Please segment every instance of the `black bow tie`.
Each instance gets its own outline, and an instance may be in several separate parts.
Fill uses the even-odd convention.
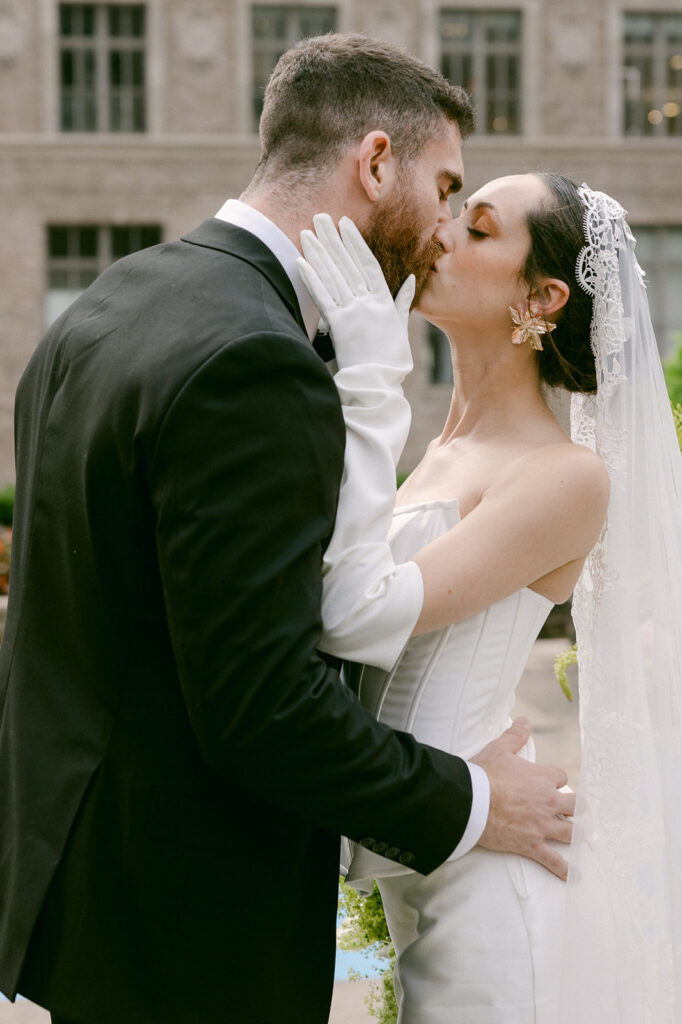
[[[326,363],[335,359],[335,353],[330,334],[318,331],[312,343],[315,350],[322,360]]]

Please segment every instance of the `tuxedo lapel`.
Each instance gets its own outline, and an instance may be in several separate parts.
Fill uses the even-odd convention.
[[[269,280],[303,331],[307,333],[296,294],[292,284],[283,267],[269,248],[259,239],[248,231],[217,218],[211,218],[206,220],[195,229],[182,237],[182,240],[191,244],[225,252],[248,263]]]

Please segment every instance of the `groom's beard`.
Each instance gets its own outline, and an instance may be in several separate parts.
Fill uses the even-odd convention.
[[[416,305],[426,284],[433,264],[443,251],[442,246],[433,237],[424,243],[419,239],[420,227],[409,189],[405,187],[394,202],[383,207],[377,211],[364,234],[365,239],[379,262],[392,295],[395,296],[408,275],[414,272],[416,280],[415,297],[412,306]]]

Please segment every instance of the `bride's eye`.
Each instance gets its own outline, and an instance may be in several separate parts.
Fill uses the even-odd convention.
[[[489,237],[487,234],[475,228],[469,227],[468,231],[470,235],[476,238],[485,238]]]

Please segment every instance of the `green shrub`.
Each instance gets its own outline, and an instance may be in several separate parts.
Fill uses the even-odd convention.
[[[682,403],[682,332],[678,333],[679,346],[674,356],[673,356],[664,363],[664,370],[667,388],[670,398],[674,405]]]
[[[15,489],[14,485],[8,485],[0,490],[0,524],[11,527],[13,519],[13,512]]]
[[[339,948],[356,951],[379,952],[388,958],[388,966],[371,990],[367,1001],[368,1013],[378,1019],[378,1024],[396,1024],[398,1011],[393,985],[393,969],[395,962],[395,954],[390,937],[379,890],[375,882],[373,893],[366,897],[360,896],[357,891],[340,879],[339,890],[339,906],[345,918],[338,940]]]

